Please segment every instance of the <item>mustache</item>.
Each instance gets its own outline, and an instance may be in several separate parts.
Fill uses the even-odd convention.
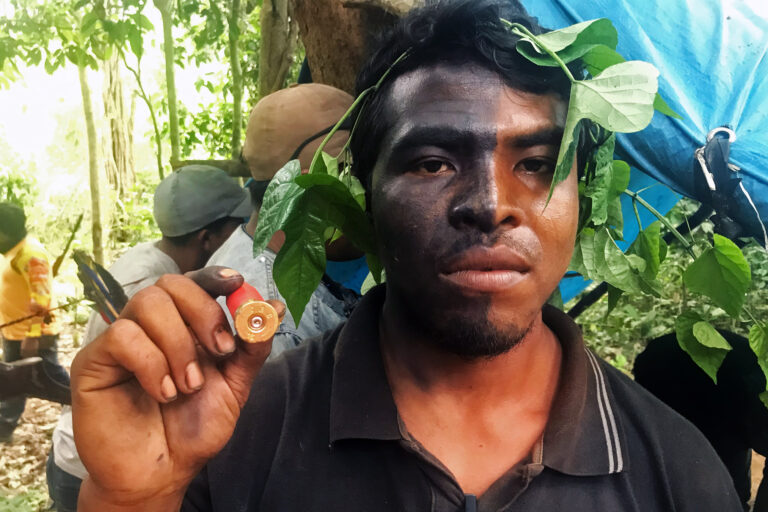
[[[437,260],[443,262],[453,259],[458,255],[479,249],[490,249],[500,246],[519,255],[525,260],[532,263],[541,258],[541,247],[536,238],[529,234],[507,232],[486,234],[474,232],[455,239],[446,249],[439,254]]]

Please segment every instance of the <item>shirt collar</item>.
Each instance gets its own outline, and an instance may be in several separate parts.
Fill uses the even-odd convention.
[[[628,466],[622,431],[609,387],[598,359],[584,347],[580,329],[565,313],[546,305],[543,310],[543,319],[561,342],[563,355],[560,381],[544,436],[543,449],[543,465],[563,473],[582,476],[618,473]],[[379,316],[385,296],[385,285],[373,289],[363,297],[340,333],[334,353],[334,364],[330,411],[330,443],[345,439],[402,440],[397,410],[385,372],[379,344]]]
[[[381,353],[378,343],[379,314],[385,297],[385,286],[381,285],[371,290],[362,298],[340,333],[334,353],[335,360],[331,393],[330,424],[330,442],[344,439],[401,440],[397,410],[385,372]]]

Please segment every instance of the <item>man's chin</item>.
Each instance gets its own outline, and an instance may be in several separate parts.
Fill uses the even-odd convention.
[[[454,319],[453,321],[434,324],[429,328],[428,334],[436,345],[443,350],[469,360],[488,359],[504,354],[518,345],[525,337],[531,328],[531,324],[522,327],[518,326],[507,326],[500,328],[494,326],[485,320],[480,322],[466,319]]]

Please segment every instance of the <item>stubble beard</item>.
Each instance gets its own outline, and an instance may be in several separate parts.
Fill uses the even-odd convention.
[[[533,325],[533,321],[524,326],[512,325],[506,325],[501,328],[494,325],[489,321],[487,312],[483,314],[461,316],[456,315],[447,320],[443,315],[434,315],[412,308],[407,309],[416,314],[411,315],[411,324],[420,330],[425,339],[429,340],[437,347],[467,360],[490,359],[508,352],[518,346],[528,333]]]

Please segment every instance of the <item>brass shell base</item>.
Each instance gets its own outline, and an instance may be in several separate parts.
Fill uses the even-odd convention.
[[[235,314],[234,323],[237,334],[245,341],[249,343],[255,343],[267,341],[273,336],[279,325],[279,320],[278,315],[273,306],[266,302],[254,300],[249,300],[239,306]]]

